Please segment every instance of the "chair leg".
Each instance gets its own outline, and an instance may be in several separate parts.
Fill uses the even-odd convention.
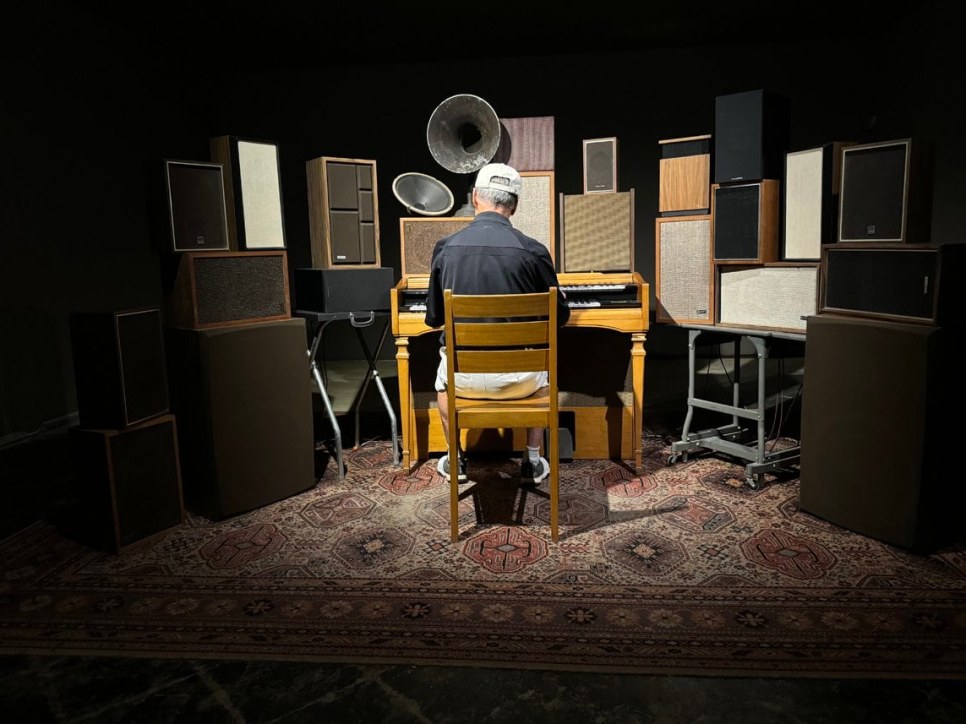
[[[458,487],[459,471],[458,449],[459,435],[459,429],[455,419],[455,411],[451,406],[450,413],[451,417],[447,433],[448,443],[448,451],[450,467],[450,506],[451,542],[457,543],[459,538],[459,491]]]
[[[559,426],[552,421],[550,425],[550,450],[548,450],[548,460],[550,467],[549,475],[551,536],[553,541],[557,542],[559,538]]]

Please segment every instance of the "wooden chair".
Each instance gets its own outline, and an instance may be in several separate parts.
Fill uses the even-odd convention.
[[[545,428],[549,430],[549,442],[545,453],[550,469],[548,477],[551,536],[555,543],[558,539],[559,445],[557,360],[557,291],[555,287],[544,293],[497,295],[456,295],[449,289],[444,290],[445,331],[447,371],[448,427],[446,431],[451,468],[450,485],[451,540],[457,542],[459,535],[457,452],[461,429],[520,428]],[[548,371],[548,386],[526,398],[511,400],[489,400],[462,398],[455,393],[454,376],[457,372],[466,373],[540,371]]]

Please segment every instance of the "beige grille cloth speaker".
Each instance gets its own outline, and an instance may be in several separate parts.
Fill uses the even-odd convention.
[[[664,322],[683,323],[713,323],[713,273],[711,243],[711,215],[704,215],[657,218],[655,231],[657,298],[656,320]]]
[[[555,247],[556,208],[555,203],[555,180],[553,171],[522,171],[521,176],[523,184],[516,212],[511,218],[512,225],[521,232],[535,239],[548,248],[551,258],[556,260]]]
[[[818,286],[818,264],[805,266],[794,266],[718,267],[719,274],[718,283],[719,292],[718,323],[724,326],[747,327],[762,327],[805,332],[807,317],[817,314]]]
[[[561,194],[561,272],[584,272],[633,271],[634,223],[634,189],[624,192],[617,192],[605,194]]]

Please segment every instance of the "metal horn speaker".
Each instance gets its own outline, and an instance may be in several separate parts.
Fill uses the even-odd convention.
[[[493,158],[500,144],[501,128],[499,119],[493,108],[482,98],[469,94],[452,95],[439,104],[432,114],[427,127],[427,143],[434,158],[443,168],[456,173],[471,173],[480,169]]]
[[[409,172],[398,175],[394,180],[392,186],[393,194],[407,209],[411,213],[428,216],[438,216],[443,215],[450,211],[454,204],[454,197],[450,189],[440,181],[428,175],[416,172]]]

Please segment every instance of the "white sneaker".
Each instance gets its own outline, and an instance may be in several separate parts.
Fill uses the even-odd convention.
[[[449,455],[447,454],[438,459],[437,470],[448,482],[450,479],[450,464]],[[466,469],[466,462],[464,458],[458,456],[458,482],[462,483],[468,480]]]
[[[536,464],[532,463],[529,458],[525,458],[521,464],[520,476],[522,482],[529,483],[538,483],[546,479],[550,471],[549,462],[541,456]]]

